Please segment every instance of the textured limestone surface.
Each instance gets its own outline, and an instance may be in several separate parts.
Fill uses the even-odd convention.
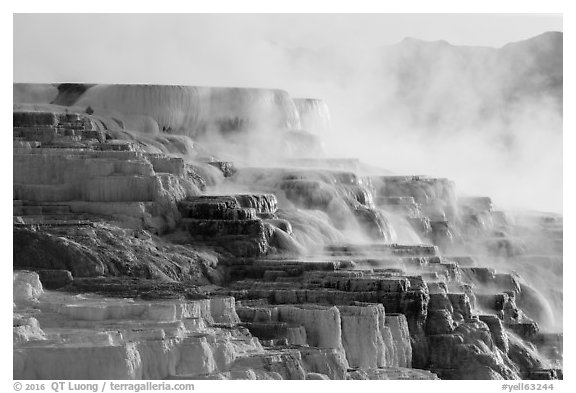
[[[330,117],[326,103],[317,99],[294,99],[281,90],[144,85],[16,84],[14,91],[13,140],[13,374],[15,379],[299,379],[303,380],[474,379],[562,379],[562,278],[563,216],[532,212],[503,212],[487,196],[458,196],[455,182],[441,177],[392,175],[387,171],[366,171],[359,160],[323,157],[319,136],[328,132]]]

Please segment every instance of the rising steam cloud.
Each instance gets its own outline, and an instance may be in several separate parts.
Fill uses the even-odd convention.
[[[503,48],[457,47],[444,42],[427,42],[409,39],[373,52],[349,74],[340,89],[335,89],[327,95],[334,117],[332,133],[327,136],[327,149],[343,156],[359,156],[369,163],[402,173],[420,173],[448,177],[456,181],[459,193],[491,195],[499,206],[510,208],[528,208],[562,212],[562,33],[547,33],[524,42],[510,44]]]
[[[408,16],[390,16],[389,23],[370,34],[353,28],[365,19],[367,32],[381,16],[359,16],[355,19],[351,16],[211,16],[177,15],[127,17],[98,15],[73,17],[22,15],[15,17],[15,82],[63,82],[136,83],[273,88],[283,89],[293,97],[323,98],[331,111],[331,129],[323,134],[328,155],[359,157],[370,164],[394,171],[446,176],[456,181],[459,193],[491,195],[497,205],[508,208],[528,208],[562,212],[562,33],[551,33],[499,48],[454,46],[445,41],[424,42],[413,39],[401,40],[402,35],[433,36],[424,30],[420,34],[406,23]],[[492,24],[468,24],[477,28],[470,41],[479,42],[481,37],[495,35],[496,24],[505,22],[494,19]],[[46,23],[56,23],[70,28],[45,30]],[[75,48],[69,52],[52,50],[56,44],[61,48]],[[421,24],[442,31],[439,24]],[[525,30],[524,39],[538,34]],[[452,22],[459,24],[468,18],[458,17]],[[283,29],[287,24],[301,29]],[[117,29],[124,33],[120,37],[113,33]],[[83,31],[82,37],[69,31]],[[24,37],[36,37],[32,43]]]

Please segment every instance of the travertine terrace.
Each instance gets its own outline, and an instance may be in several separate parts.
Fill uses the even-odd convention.
[[[552,324],[555,298],[523,277],[521,266],[553,272],[562,281],[562,216],[549,214],[497,211],[489,197],[459,197],[457,185],[449,179],[367,172],[360,160],[323,157],[321,134],[330,131],[329,107],[320,99],[295,99],[283,90],[137,85],[15,84],[13,121],[14,345],[14,379],[562,379],[562,332]]]

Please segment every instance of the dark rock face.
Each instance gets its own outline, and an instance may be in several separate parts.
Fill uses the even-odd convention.
[[[437,372],[441,378],[454,379],[514,379],[518,378],[517,372],[502,361],[501,355],[495,347],[488,327],[481,322],[466,322],[458,326],[452,334],[435,335],[430,337],[431,355],[431,368]]]
[[[457,315],[458,319],[468,320],[472,317],[472,313],[471,306],[468,296],[464,293],[448,293],[448,297],[453,307],[454,313]]]
[[[14,238],[14,267],[20,269],[34,268],[37,269],[49,269],[70,270],[75,277],[104,275],[105,268],[101,261],[90,248],[81,246],[74,242],[47,233],[18,228],[14,228],[13,234]]]
[[[497,316],[491,315],[480,315],[479,319],[487,325],[490,331],[493,340],[495,345],[504,353],[508,353],[509,347],[508,337],[505,330],[501,320]]]
[[[191,219],[218,220],[224,220],[233,221],[238,220],[242,221],[249,220],[257,220],[256,209],[250,208],[242,208],[233,200],[225,201],[185,202],[181,202],[179,208],[183,217]]]
[[[71,272],[67,270],[39,270],[38,274],[43,287],[47,289],[59,289],[73,282],[73,278]]]
[[[14,130],[14,137],[21,141],[37,141],[45,145],[49,145],[57,147],[64,147],[68,145],[72,147],[81,147],[83,143],[95,143],[97,144],[105,142],[104,126],[94,118],[88,115],[72,113],[34,112],[14,112],[13,118]],[[78,142],[78,146],[73,144]]]
[[[508,353],[511,360],[513,360],[518,367],[524,378],[529,379],[531,372],[536,371],[536,375],[542,376],[541,370],[547,368],[542,359],[536,352],[534,347],[532,345],[524,343],[515,336],[510,336],[509,345],[509,351]]]
[[[275,194],[236,194],[235,197],[237,199],[240,206],[246,208],[254,208],[258,214],[272,215],[277,212],[278,206],[277,208],[278,203]]]
[[[87,84],[71,83],[64,83],[57,86],[58,91],[58,95],[53,102],[58,105],[62,105],[69,106],[73,105],[79,97],[94,85]]]
[[[434,310],[428,312],[427,325],[426,333],[429,335],[444,334],[448,334],[452,332],[454,328],[454,323],[452,319],[452,314],[447,310]]]
[[[164,280],[168,279],[206,283],[213,279],[217,283],[220,279],[216,271],[217,257],[211,251],[198,251],[173,244],[167,243],[144,232],[122,229],[109,224],[102,224],[91,226],[58,226],[37,230],[24,227],[15,227],[13,232],[14,238],[14,269],[69,271],[75,279],[79,277],[112,276],[129,276]]]
[[[264,223],[260,220],[256,219],[250,220],[223,220],[189,219],[182,222],[183,227],[193,236],[199,236],[203,238],[209,238],[217,236],[252,236],[258,237],[264,233]]]
[[[179,203],[179,207],[182,217],[180,224],[183,230],[190,234],[193,240],[214,244],[237,256],[246,257],[264,255],[268,253],[272,247],[278,247],[290,250],[298,250],[298,246],[291,243],[290,234],[291,228],[288,224],[276,221],[277,201],[273,194],[236,194],[227,196],[200,196],[188,199]],[[265,217],[264,221],[261,217]]]

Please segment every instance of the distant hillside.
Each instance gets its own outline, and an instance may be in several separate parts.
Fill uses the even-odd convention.
[[[532,108],[544,108],[562,114],[563,52],[563,34],[559,32],[548,32],[527,40],[510,43],[501,48],[455,46],[443,41],[429,42],[411,38],[407,38],[395,45],[384,47],[379,58],[382,63],[379,67],[387,81],[385,88],[391,91],[389,106],[403,108],[412,122],[418,125],[437,126],[466,126],[494,120],[510,122],[519,114]]]

